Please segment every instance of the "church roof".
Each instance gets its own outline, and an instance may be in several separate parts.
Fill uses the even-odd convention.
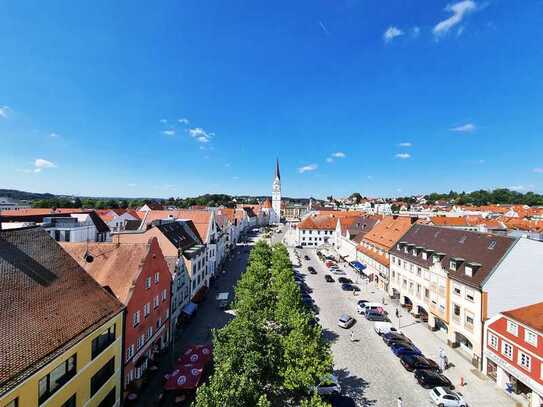
[[[281,178],[280,173],[279,162],[277,158],[276,163],[275,177],[279,179],[280,180]]]
[[[269,198],[268,199],[267,197],[263,203],[262,208],[266,209],[270,209],[272,208],[272,204]]]

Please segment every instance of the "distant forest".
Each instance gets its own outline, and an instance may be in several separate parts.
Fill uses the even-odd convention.
[[[434,203],[437,201],[445,201],[460,205],[465,205],[469,204],[476,205],[501,204],[524,204],[532,206],[538,206],[543,205],[543,195],[532,192],[522,193],[504,188],[490,190],[479,190],[468,193],[451,191],[443,194],[437,193],[432,193],[424,197],[430,203]]]

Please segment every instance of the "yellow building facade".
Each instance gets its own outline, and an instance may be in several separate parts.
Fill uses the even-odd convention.
[[[10,391],[0,397],[0,407],[71,407],[120,406],[121,394],[123,331],[123,324],[124,312],[122,311],[102,325],[36,372]]]

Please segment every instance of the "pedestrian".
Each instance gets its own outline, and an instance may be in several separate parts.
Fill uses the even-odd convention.
[[[351,336],[350,334],[351,342],[354,342],[355,340],[354,336],[354,332],[355,331],[351,330]]]
[[[396,313],[395,311],[396,317],[397,318],[399,318],[399,311],[397,307],[396,309]]]
[[[439,355],[439,360],[440,368],[443,372],[444,371],[446,367],[445,365],[445,361],[446,357],[444,349],[441,347],[440,346]]]
[[[403,401],[401,397],[398,397],[397,402],[397,407],[402,407],[404,406]]]

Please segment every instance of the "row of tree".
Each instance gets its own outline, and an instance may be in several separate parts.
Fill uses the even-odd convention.
[[[524,204],[532,206],[538,206],[543,205],[543,195],[532,192],[523,193],[505,188],[499,188],[492,190],[479,190],[468,193],[464,192],[459,193],[451,190],[450,192],[445,194],[435,193],[430,194],[425,197],[428,202],[433,203],[439,200],[449,202],[460,205],[472,204],[473,205],[504,204]]]
[[[213,333],[214,370],[208,382],[198,389],[195,406],[217,407],[228,406],[283,406],[322,407],[327,405],[315,392],[315,386],[322,377],[332,372],[332,358],[329,346],[323,338],[320,326],[311,322],[313,317],[302,302],[300,289],[295,282],[288,252],[283,245],[270,246],[260,240],[251,252],[248,267],[236,287],[234,306],[236,317],[227,325]]]

